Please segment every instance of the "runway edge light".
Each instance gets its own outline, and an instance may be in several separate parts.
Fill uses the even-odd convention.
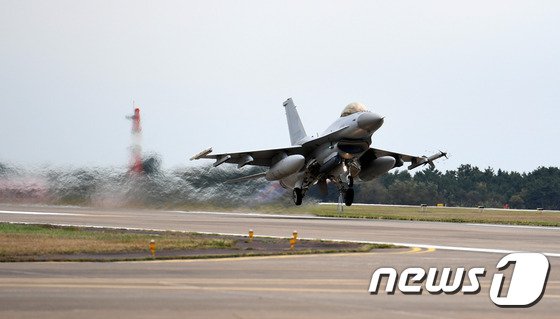
[[[154,256],[155,258],[156,251],[156,247],[155,240],[152,239],[151,241],[150,239],[149,248],[153,258]]]

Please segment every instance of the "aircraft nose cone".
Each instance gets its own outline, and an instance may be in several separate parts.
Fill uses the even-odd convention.
[[[357,120],[358,126],[359,128],[367,131],[370,132],[376,131],[378,129],[382,126],[384,121],[382,117],[374,113],[364,113],[360,115],[359,116]]]

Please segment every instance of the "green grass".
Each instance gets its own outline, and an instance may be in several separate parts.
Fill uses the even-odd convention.
[[[215,235],[166,231],[162,232],[138,231],[65,226],[39,225],[0,223],[0,262],[13,261],[36,261],[40,260],[61,261],[116,261],[149,260],[155,259],[149,254],[149,243],[153,238],[156,242],[157,250],[160,254],[156,254],[156,259],[188,259],[278,255],[353,252],[368,252],[373,249],[390,248],[396,248],[392,245],[380,244],[368,244],[346,243],[317,240],[299,240],[295,251],[289,250],[289,243],[288,239],[256,237],[251,245],[245,237]],[[130,255],[130,253],[142,252],[143,254]],[[163,251],[175,251],[166,255]]]
[[[116,230],[70,227],[61,227],[45,225],[26,225],[1,223],[0,228],[0,258],[10,256],[30,256],[58,254],[103,253],[136,252],[148,250],[150,240],[155,239],[158,250],[166,249],[170,250],[177,249],[189,250],[194,249],[232,249],[236,241],[220,238],[211,239],[190,233],[176,233],[168,232],[151,234],[126,232]]]
[[[550,211],[545,211],[541,212],[535,211],[510,210],[504,209],[485,209],[481,211],[477,208],[432,207],[427,207],[425,212],[421,207],[409,206],[363,206],[357,205],[344,208],[343,212],[337,212],[337,205],[325,205],[307,206],[305,212],[319,216],[332,217],[364,218],[377,219],[406,220],[447,222],[470,223],[486,223],[520,225],[547,226],[560,227],[560,212]]]
[[[560,211],[515,210],[511,209],[498,209],[488,208],[481,211],[477,208],[447,207],[427,207],[425,212],[419,206],[398,206],[380,205],[370,206],[354,205],[349,207],[345,206],[343,212],[338,212],[336,204],[319,205],[314,203],[308,203],[297,207],[291,205],[259,205],[248,207],[225,208],[211,205],[191,207],[186,205],[174,208],[181,210],[189,211],[193,210],[208,211],[225,211],[254,212],[289,215],[303,215],[307,214],[326,217],[358,218],[377,219],[421,221],[446,222],[501,224],[560,227]]]

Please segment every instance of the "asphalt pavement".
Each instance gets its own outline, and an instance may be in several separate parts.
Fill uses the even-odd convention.
[[[403,244],[406,248],[379,250],[369,253],[347,254],[279,256],[202,260],[105,263],[0,263],[0,318],[47,318],[106,317],[152,318],[156,317],[261,318],[311,317],[330,318],[350,317],[355,318],[389,317],[430,318],[516,317],[557,318],[560,308],[560,228],[415,222],[316,218],[308,216],[277,216],[241,213],[195,213],[149,210],[114,210],[70,207],[18,206],[2,205],[0,209],[0,221],[211,232],[245,234],[251,227],[257,235],[290,237],[293,230],[297,230],[301,237]],[[486,267],[487,273],[481,280],[481,289],[479,294],[421,294],[407,295],[398,291],[394,294],[368,294],[368,288],[373,271],[380,267],[393,267],[400,271],[409,267],[452,267]],[[546,252],[551,269],[544,297],[532,308],[499,308],[489,299],[489,287],[498,260],[510,251]]]

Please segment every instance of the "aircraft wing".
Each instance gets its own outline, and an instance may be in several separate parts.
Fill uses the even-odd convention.
[[[302,145],[298,145],[282,148],[263,150],[239,152],[232,153],[212,154],[212,148],[208,148],[193,156],[190,160],[207,159],[213,159],[217,161],[213,164],[215,167],[224,163],[237,164],[239,169],[240,168],[247,165],[270,167],[273,157],[280,153],[284,153],[289,156],[290,155],[299,154],[304,156],[311,151],[317,146],[330,141],[334,141],[337,134],[349,126],[344,126],[334,131],[322,136],[305,141]]]
[[[428,164],[433,168],[435,167],[433,161],[442,157],[447,157],[447,153],[440,151],[437,153],[428,157],[429,156],[416,156],[410,155],[389,151],[379,149],[371,148],[374,151],[375,157],[388,156],[392,156],[397,160],[396,167],[399,167],[403,165],[403,162],[407,162],[412,163],[408,167],[409,171],[417,167]]]
[[[211,154],[212,148],[207,149],[193,156],[190,160],[196,160],[204,158],[207,159],[213,159],[217,161],[213,164],[215,167],[224,163],[237,164],[239,169],[240,168],[246,165],[251,165],[269,167],[271,166],[272,159],[278,154],[283,152],[288,155],[303,154],[303,148],[297,144],[296,146],[292,146],[283,148],[263,150],[250,151],[230,153],[215,154]]]

